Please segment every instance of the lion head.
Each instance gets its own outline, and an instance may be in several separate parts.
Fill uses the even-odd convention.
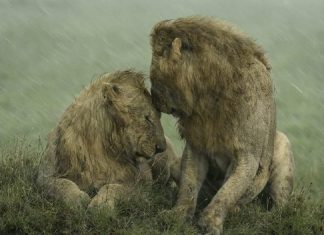
[[[120,144],[125,152],[130,156],[138,156],[148,158],[152,157],[156,154],[162,152],[166,149],[166,143],[162,127],[160,121],[160,114],[154,107],[152,103],[151,97],[144,85],[144,78],[142,74],[131,71],[123,71],[110,74],[104,74],[102,80],[102,94],[104,110],[114,125],[113,126],[116,130],[120,139]],[[114,138],[112,135],[110,138]]]
[[[262,49],[246,36],[230,25],[220,21],[216,21],[210,18],[200,17],[190,17],[163,21],[156,24],[153,29],[151,35],[152,57],[150,76],[152,85],[151,92],[154,105],[162,112],[175,115],[181,118],[190,116],[196,112],[197,106],[204,111],[212,109],[213,105],[224,92],[226,90],[228,94],[234,95],[242,93],[242,88],[247,81],[240,78],[244,77],[244,71],[250,66],[255,63],[255,58],[259,60],[268,70],[268,65]],[[211,104],[207,109],[206,104]]]
[[[176,25],[177,21],[170,21],[166,20],[159,23],[154,27],[151,35],[152,57],[150,76],[152,86],[151,88],[152,98],[155,105],[160,111],[177,116],[190,116],[193,110],[194,96],[193,90],[195,85],[195,81],[199,75],[199,70],[197,65],[201,63],[199,60],[199,54],[200,48],[198,47],[200,44],[194,45],[191,41],[190,35],[178,29]],[[188,89],[190,87],[193,89]]]

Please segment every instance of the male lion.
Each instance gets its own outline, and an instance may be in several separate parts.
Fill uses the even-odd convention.
[[[172,176],[177,177],[177,170],[178,160],[168,139],[166,143],[160,121],[160,113],[156,111],[152,104],[150,95],[144,86],[144,79],[141,74],[131,71],[121,71],[111,74],[104,74],[83,91],[65,111],[58,125],[49,135],[47,148],[39,169],[37,183],[44,189],[46,194],[53,198],[62,200],[68,204],[85,205],[94,206],[105,205],[109,207],[114,207],[114,202],[117,196],[125,192],[138,182],[145,182],[150,183],[152,179],[161,177],[167,181]]]
[[[224,220],[230,209],[252,200],[269,184],[270,192],[274,202],[281,205],[286,201],[292,190],[293,182],[293,159],[289,141],[284,134],[276,131],[276,112],[273,94],[273,84],[270,75],[270,67],[261,48],[251,39],[228,24],[210,18],[191,17],[159,22],[153,29],[151,36],[151,43],[153,52],[152,59],[150,77],[152,84],[151,91],[153,102],[158,110],[178,117],[180,136],[186,140],[186,144],[182,159],[180,186],[178,198],[175,210],[182,213],[189,219],[193,216],[196,208],[198,194],[206,178],[210,180],[212,175],[217,188],[218,180],[222,180],[221,186],[201,215],[199,223],[208,234],[221,234]],[[274,145],[276,149],[274,154]]]

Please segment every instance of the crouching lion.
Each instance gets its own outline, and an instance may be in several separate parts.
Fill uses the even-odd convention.
[[[226,23],[209,18],[197,17],[191,17],[163,21],[156,24],[151,34],[152,58],[150,77],[152,85],[151,90],[153,102],[159,111],[174,115],[178,118],[178,126],[181,137],[185,139],[186,145],[182,157],[180,187],[175,210],[190,219],[195,213],[198,194],[204,183],[213,179],[212,183],[218,190],[200,216],[199,224],[209,234],[221,234],[224,220],[229,210],[253,199],[269,184],[270,194],[275,203],[281,205],[285,203],[292,190],[293,184],[293,156],[288,138],[282,133],[276,131],[276,110],[273,91],[273,85],[270,73],[270,66],[261,48],[250,38]]]
[[[43,188],[46,195],[72,205],[107,206],[113,209],[115,199],[138,183],[150,183],[154,180],[167,180],[172,179],[177,180],[178,176],[179,161],[169,140],[166,141],[160,121],[160,113],[153,107],[150,95],[145,88],[143,75],[132,71],[122,71],[111,74],[104,74],[81,92],[79,96],[64,112],[58,125],[49,135],[46,151],[39,168],[37,183]]]

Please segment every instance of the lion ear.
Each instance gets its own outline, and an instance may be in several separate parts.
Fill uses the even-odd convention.
[[[104,83],[102,88],[102,92],[103,98],[107,101],[111,101],[115,99],[121,92],[119,86],[115,84],[109,83]]]
[[[171,54],[174,59],[178,59],[182,56],[181,55],[182,42],[180,38],[175,38],[172,43],[171,48],[172,46],[171,53]]]

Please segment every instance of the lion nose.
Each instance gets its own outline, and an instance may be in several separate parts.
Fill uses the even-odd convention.
[[[157,144],[156,143],[155,150],[155,154],[157,154],[165,151],[166,147],[165,145]]]

